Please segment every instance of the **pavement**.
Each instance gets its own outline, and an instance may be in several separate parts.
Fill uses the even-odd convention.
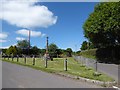
[[[110,64],[98,63],[98,71],[102,72],[108,75],[117,81],[119,80],[118,77],[118,73],[119,69],[118,71],[118,65],[112,64]]]
[[[114,79],[114,80],[118,81],[119,79],[118,80],[118,75],[120,75],[119,72],[120,74],[119,70],[120,72],[120,67],[119,69],[120,66],[115,64],[99,63],[97,63],[97,69],[98,71],[103,73],[106,74]],[[85,61],[86,64],[84,64],[90,67],[96,68],[96,66],[94,62],[96,61],[91,59],[90,59],[82,57],[83,58],[79,58],[81,57],[79,56],[74,57],[79,60],[80,59],[84,59],[82,60]],[[86,61],[87,61],[87,62],[86,63]]]
[[[27,67],[14,64],[2,61],[2,88],[101,88],[101,86],[98,86],[94,84],[80,81],[64,77],[57,75],[52,74],[40,71],[41,70],[37,70]]]

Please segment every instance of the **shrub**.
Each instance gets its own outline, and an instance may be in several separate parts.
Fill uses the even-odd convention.
[[[101,62],[110,63],[114,63],[119,64],[120,62],[120,46],[108,46],[110,47],[102,48],[97,49],[96,54],[97,60]]]
[[[111,46],[102,48],[94,49],[86,50],[81,52],[80,55],[84,56],[84,57],[96,59],[100,62],[107,63],[111,63],[120,64],[120,46],[119,45],[117,46]]]

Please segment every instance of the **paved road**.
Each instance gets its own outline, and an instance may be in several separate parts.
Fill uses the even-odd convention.
[[[110,76],[116,80],[117,82],[118,80],[118,65],[112,64],[110,64],[98,63],[98,70]]]
[[[120,70],[119,70],[120,68],[118,69],[118,65],[115,65],[115,64],[104,64],[104,63],[98,63],[97,68],[98,68],[98,71],[105,73],[105,74],[107,74],[108,76],[111,76],[112,78],[115,79],[116,81],[118,81],[118,71],[120,71]],[[89,59],[88,58],[84,58],[84,57],[81,58],[80,56],[77,56],[75,57],[79,61],[81,60],[84,61],[85,65],[95,68],[96,65],[95,65],[95,63],[94,64],[95,60]],[[119,73],[120,73],[120,72]]]
[[[18,65],[9,63],[7,62],[2,62],[2,71],[3,69],[2,76],[3,74],[2,81],[2,87],[5,88],[97,88],[101,87],[93,84],[88,83],[75,80],[71,79],[56,75],[52,74],[51,74],[37,70],[34,70],[34,69],[23,66]]]

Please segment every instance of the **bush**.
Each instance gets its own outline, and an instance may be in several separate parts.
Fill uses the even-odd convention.
[[[94,49],[86,50],[81,52],[80,55],[81,55],[88,58],[96,59],[100,62],[107,63],[111,63],[120,64],[120,46],[109,46],[109,47]]]
[[[119,64],[120,62],[120,46],[108,46],[110,47],[102,48],[97,49],[96,54],[97,59],[99,62],[112,63]]]

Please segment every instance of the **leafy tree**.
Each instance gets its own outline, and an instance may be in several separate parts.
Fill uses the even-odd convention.
[[[49,53],[51,57],[57,57],[57,50],[58,48],[56,44],[53,43],[48,46]]]
[[[6,51],[7,54],[10,55],[16,55],[17,53],[17,47],[15,46],[10,46]]]
[[[89,47],[87,48],[92,49],[96,48],[92,42],[88,42],[89,43]]]
[[[95,47],[92,42],[83,41],[81,48],[81,50],[94,49]]]
[[[88,45],[87,41],[83,41],[81,48],[81,50],[85,50],[88,49]]]
[[[17,46],[19,48],[24,49],[28,49],[29,47],[29,42],[26,40],[21,40],[23,41],[18,41]],[[31,46],[30,45],[30,47],[31,47]]]
[[[61,49],[57,49],[56,52],[58,58],[61,54],[63,54],[63,50]]]
[[[7,49],[2,49],[2,54],[6,54]]]
[[[7,49],[6,53],[9,55],[12,54],[13,50],[13,46],[11,46]]]
[[[29,43],[27,40],[21,40],[23,41],[18,41],[17,44],[18,49],[21,55],[22,54],[27,54],[25,55],[30,54],[31,50],[30,51],[31,47],[32,46],[29,47],[30,44]]]
[[[13,55],[17,55],[18,51],[16,46],[13,46]]]
[[[120,45],[120,22],[119,24],[120,18],[120,12],[119,14],[120,8],[120,2],[105,2],[103,3],[99,3],[99,4],[95,6],[93,14],[92,12],[89,17],[84,24],[83,28],[84,30],[85,37],[87,37],[91,43],[92,42],[96,47],[102,47],[113,46]]]
[[[36,55],[40,54],[39,53],[39,48],[37,46],[33,46],[31,49],[31,52],[29,53]]]
[[[46,50],[47,49],[40,49],[39,51],[42,56],[45,54]]]
[[[80,52],[82,51],[78,51],[77,50],[76,55],[80,55]]]
[[[67,48],[66,51],[67,56],[70,57],[72,56],[72,52],[73,52],[71,48]]]

